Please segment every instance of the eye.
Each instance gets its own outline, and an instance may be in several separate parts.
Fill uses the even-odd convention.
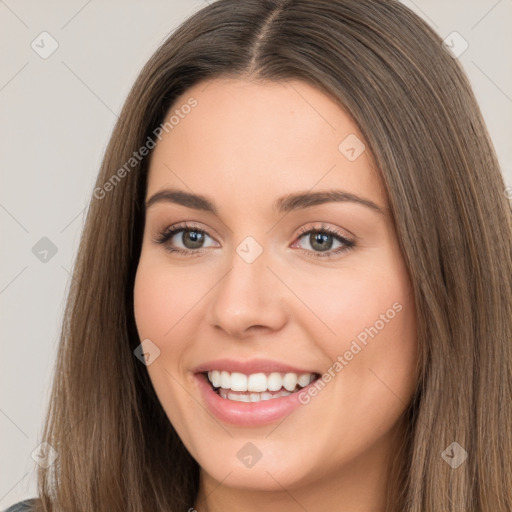
[[[319,228],[310,228],[306,227],[301,230],[298,237],[299,240],[304,238],[311,249],[304,249],[308,255],[317,258],[327,258],[332,257],[349,250],[355,247],[355,242],[346,238],[344,235],[335,229],[322,224]],[[333,245],[337,242],[340,244],[338,248],[334,250]]]
[[[182,223],[166,229],[158,235],[154,242],[164,245],[169,252],[189,255],[204,248],[204,243],[207,238],[213,240],[205,231],[195,226],[186,223]],[[181,243],[182,247],[176,247],[175,243]]]
[[[298,240],[304,239],[311,249],[299,248],[311,257],[320,258],[329,258],[350,250],[356,245],[354,241],[348,239],[340,232],[323,224],[317,228],[305,227],[299,232]],[[189,256],[200,253],[205,247],[204,242],[208,239],[213,240],[205,231],[196,226],[188,224],[184,222],[170,227],[161,232],[154,241],[159,244],[164,245],[167,250],[172,253]],[[333,247],[337,242],[339,245],[335,250]],[[181,242],[182,248],[178,245]],[[292,247],[296,245],[295,241]]]

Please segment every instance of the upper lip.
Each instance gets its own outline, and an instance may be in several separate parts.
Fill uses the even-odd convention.
[[[265,359],[235,360],[233,359],[217,359],[201,364],[192,370],[195,373],[202,373],[215,370],[231,372],[237,372],[248,375],[256,373],[270,373],[274,372],[303,374],[308,373],[318,373],[310,369],[306,369],[273,360]]]

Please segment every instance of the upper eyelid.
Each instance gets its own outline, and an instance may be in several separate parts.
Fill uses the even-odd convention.
[[[294,244],[308,234],[314,232],[321,232],[328,233],[340,243],[342,247],[335,249],[332,248],[324,252],[300,248],[304,253],[318,261],[336,261],[338,257],[358,246],[359,244],[357,237],[351,238],[345,236],[339,232],[339,228],[335,228],[325,225],[323,221],[320,227],[309,226],[309,227],[304,226],[296,236],[295,234]],[[154,239],[154,242],[161,244],[166,244],[171,238],[184,231],[192,231],[194,230],[202,232],[213,240],[218,243],[210,234],[198,226],[191,225],[187,222],[183,222],[169,227],[161,233],[159,238]],[[198,255],[208,249],[208,247],[204,247],[193,249],[183,249],[169,246],[167,250],[174,253],[179,253],[190,257]]]
[[[328,233],[340,243],[341,247],[336,249],[332,248],[326,251],[319,251],[302,248],[296,248],[318,261],[335,261],[341,256],[359,245],[359,238],[352,235],[348,237],[341,233],[339,227],[327,226],[325,222],[319,221],[315,222],[321,222],[321,226],[304,225],[295,236],[293,244],[311,232],[321,232]],[[166,246],[170,240],[179,233],[194,230],[202,232],[216,243],[218,243],[216,239],[209,234],[208,231],[199,226],[189,222],[185,221],[167,227],[164,231],[160,231],[156,238],[153,238],[153,242]],[[181,248],[169,245],[167,249],[169,252],[182,254],[190,257],[200,255],[210,247],[202,247],[194,249]]]
[[[352,241],[356,241],[357,237],[345,229],[337,227],[328,226],[323,222],[321,222],[321,226],[317,227],[311,226],[311,223],[307,224],[300,229],[297,235],[299,237],[314,231],[321,232],[325,231],[335,236],[339,236],[345,239]],[[347,233],[346,235],[339,232],[341,231]]]
[[[325,222],[317,221],[315,222],[321,222],[321,226],[315,226],[311,225],[316,221],[308,223],[301,227],[295,236],[297,240],[312,232],[327,232],[336,238],[355,243],[357,242],[357,237],[351,234],[345,235],[338,231],[346,231],[346,230],[325,225]],[[196,230],[205,233],[205,235],[218,242],[215,237],[209,233],[210,228],[204,228],[197,224],[197,225],[193,222],[183,221],[185,222],[180,222],[174,225],[169,226],[159,233],[163,235],[167,233],[173,232],[172,237],[183,231],[189,231]]]
[[[181,222],[167,226],[162,230],[157,232],[163,234],[173,231],[180,232],[180,231],[195,230],[203,232],[211,238],[215,238],[210,234],[210,231],[216,231],[212,228],[208,227],[203,227],[197,223],[197,225],[193,222],[183,221],[185,222]]]

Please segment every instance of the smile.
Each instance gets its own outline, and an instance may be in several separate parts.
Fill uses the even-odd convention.
[[[279,398],[295,393],[307,386],[317,378],[319,374],[313,373],[303,373],[299,374],[291,372],[286,373],[280,372],[265,373],[261,372],[247,375],[242,373],[217,370],[211,370],[206,373],[208,380],[217,394],[224,399],[241,402],[257,402]]]
[[[281,420],[303,404],[299,399],[301,393],[306,392],[320,377],[320,373],[301,365],[297,366],[277,360],[263,359],[237,359],[223,358],[205,362],[192,369],[202,405],[214,416],[225,423],[245,427],[254,427],[266,425]]]

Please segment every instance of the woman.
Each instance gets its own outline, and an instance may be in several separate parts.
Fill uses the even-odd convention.
[[[219,0],[190,17],[162,46],[143,69],[128,98],[110,142],[93,195],[75,267],[43,441],[52,460],[40,466],[38,510],[79,511],[355,510],[425,512],[444,511],[503,512],[512,510],[512,226],[510,205],[493,147],[467,79],[438,36],[405,6],[390,0]]]

